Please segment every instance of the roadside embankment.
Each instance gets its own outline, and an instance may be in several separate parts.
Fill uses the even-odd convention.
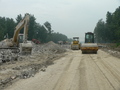
[[[114,43],[108,43],[106,44],[98,44],[100,47],[100,49],[108,53],[109,53],[114,56],[120,58],[120,46],[118,46]]]

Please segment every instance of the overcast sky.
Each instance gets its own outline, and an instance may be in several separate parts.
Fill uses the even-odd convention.
[[[76,36],[80,37],[80,41],[84,41],[84,36],[85,32],[93,32],[97,22],[98,22],[98,20],[102,18],[105,22],[106,18],[106,15],[107,11],[112,12],[114,12],[116,8],[118,8],[120,5],[120,0],[0,0],[0,16],[5,17],[13,18],[14,19],[20,14],[24,15],[25,13],[29,13],[35,16],[38,23],[42,24],[47,21],[51,23],[52,29],[55,32],[59,32],[64,34],[70,38]]]

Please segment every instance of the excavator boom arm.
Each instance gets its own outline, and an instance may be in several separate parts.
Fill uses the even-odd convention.
[[[19,23],[15,28],[13,39],[13,41],[12,39],[13,43],[17,44],[18,42],[18,36],[20,31],[24,26],[24,35],[23,40],[25,41],[27,38],[28,28],[29,16],[30,18],[29,14],[26,14],[25,16]]]

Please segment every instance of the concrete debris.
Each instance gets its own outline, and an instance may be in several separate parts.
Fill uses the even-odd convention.
[[[42,68],[41,71],[45,72],[47,70],[44,68]]]
[[[0,65],[1,63],[0,68],[1,72],[0,73],[0,90],[4,90],[2,89],[7,86],[7,85],[13,83],[11,82],[17,79],[26,79],[32,77],[34,77],[36,73],[43,72],[45,72],[47,67],[49,66],[47,65],[51,65],[54,64],[54,60],[61,57],[65,55],[64,52],[66,52],[66,49],[57,44],[56,45],[53,41],[49,42],[45,44],[36,44],[32,43],[33,45],[32,55],[21,55],[18,53],[16,53],[9,49],[5,50],[0,49]],[[7,63],[2,63],[5,62]]]
[[[13,53],[13,51],[9,49],[5,50],[7,49],[1,49],[0,52],[0,62],[6,62],[14,60],[17,60],[19,56],[19,53]]]
[[[13,75],[15,76],[11,76],[12,81],[13,80],[17,78],[17,76]]]

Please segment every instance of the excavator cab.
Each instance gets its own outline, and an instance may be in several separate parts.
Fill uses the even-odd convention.
[[[32,50],[32,46],[31,41],[26,40],[28,41],[25,42],[24,38],[24,34],[20,34],[19,33],[18,38],[17,42],[18,40],[18,45],[20,52],[20,54],[24,55],[29,54],[31,54]]]
[[[23,43],[23,34],[19,34],[18,38],[18,42],[21,43]]]
[[[20,52],[22,55],[27,54],[31,54],[32,49],[32,45],[30,40],[29,42],[27,39],[26,43],[24,39],[24,34],[19,34],[18,39],[19,45],[20,49],[19,47],[20,51]]]

